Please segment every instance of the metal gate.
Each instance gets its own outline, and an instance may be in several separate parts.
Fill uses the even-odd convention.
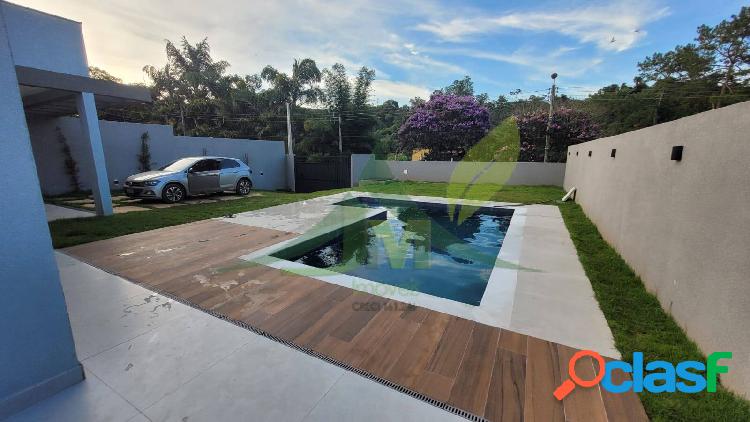
[[[347,155],[345,156],[336,156],[324,157],[313,162],[309,162],[303,158],[295,158],[295,191],[303,193],[330,189],[351,187],[351,157]]]

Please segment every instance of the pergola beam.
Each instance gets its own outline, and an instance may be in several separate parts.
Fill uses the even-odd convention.
[[[22,66],[15,66],[18,83],[22,85],[66,91],[73,93],[87,92],[95,95],[99,95],[140,102],[152,102],[151,95],[149,89],[143,86],[127,85],[105,80],[95,79],[87,77],[56,72]]]

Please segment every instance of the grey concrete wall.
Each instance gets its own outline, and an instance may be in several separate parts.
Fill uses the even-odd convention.
[[[478,162],[418,161],[396,161],[374,160],[372,155],[358,154],[352,156],[352,185],[356,186],[359,180],[366,179],[422,181],[435,182],[469,183],[473,182],[515,185],[547,185],[562,186],[565,172],[565,163],[536,163],[524,162],[514,163],[496,162],[492,163]]]
[[[83,379],[82,369],[77,360],[65,302],[54,257],[32,151],[5,24],[5,4],[0,9],[0,116],[0,141],[4,163],[0,168],[0,175],[7,188],[12,187],[12,192],[0,201],[0,220],[3,226],[0,245],[0,419],[36,401],[51,395],[68,386]]]
[[[83,76],[88,76],[88,68],[81,26],[79,22],[48,14],[32,9],[1,1],[0,2],[6,22],[8,35],[15,65],[18,65]]]
[[[584,143],[570,147],[564,188],[578,187],[576,199],[604,237],[642,278],[647,288],[657,295],[664,309],[668,311],[707,354],[717,351],[730,351],[734,353],[729,372],[721,379],[728,386],[750,398],[750,337],[747,326],[750,318],[750,137],[750,101],[637,131]],[[684,154],[681,162],[669,160],[673,145],[684,145]],[[611,149],[617,149],[615,158],[610,157]]]
[[[149,132],[152,168],[156,169],[181,157],[208,155],[227,156],[243,160],[248,159],[255,188],[270,190],[286,188],[284,144],[280,141],[270,141],[174,136],[171,126],[165,125],[99,121],[109,180],[123,181],[126,177],[139,171],[138,155],[141,147],[141,134]],[[60,127],[80,168],[80,178],[84,189],[88,189],[93,176],[90,172],[89,154],[84,151],[86,146],[81,137],[81,128],[79,118],[65,118],[34,120],[28,123],[43,193],[50,195],[60,194],[70,191],[69,178],[64,169],[64,159],[54,128]]]

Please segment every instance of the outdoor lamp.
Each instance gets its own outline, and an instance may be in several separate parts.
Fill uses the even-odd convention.
[[[676,161],[681,161],[684,147],[684,146],[679,145],[681,146],[673,146],[672,149],[671,156],[671,160]]]

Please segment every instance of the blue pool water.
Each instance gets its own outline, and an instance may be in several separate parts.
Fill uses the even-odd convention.
[[[513,214],[512,209],[462,206],[450,206],[443,204],[363,197],[358,197],[341,202],[336,205],[375,208],[385,208],[384,212],[372,218],[351,225],[332,233],[315,238],[275,253],[275,257],[395,286],[414,292],[420,292],[473,305],[479,305]]]

